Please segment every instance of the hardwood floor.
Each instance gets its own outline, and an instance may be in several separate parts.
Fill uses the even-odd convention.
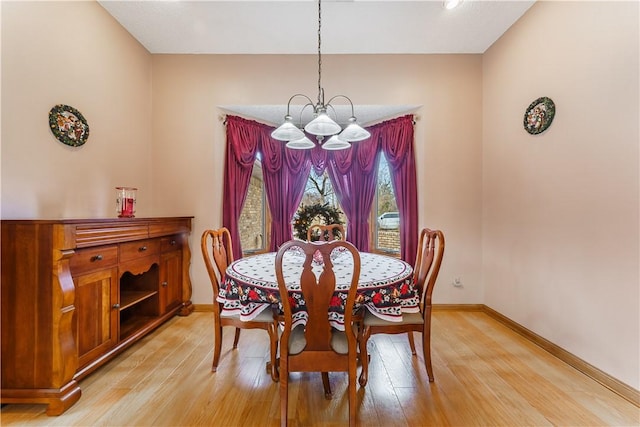
[[[540,348],[482,312],[445,310],[433,312],[432,352],[435,382],[429,384],[420,349],[416,358],[411,356],[406,336],[374,335],[370,341],[371,360],[368,385],[358,389],[358,422],[365,426],[640,426],[640,409]],[[226,332],[218,373],[211,372],[213,338],[211,313],[197,312],[189,316],[175,318],[80,383],[83,397],[62,416],[46,417],[44,405],[5,405],[1,411],[0,423],[5,426],[279,426],[279,389],[264,368],[269,356],[267,333],[259,330],[243,330],[238,350],[231,351],[232,333]],[[347,424],[346,373],[330,374],[335,398],[325,401],[319,373],[290,375],[289,426],[342,426]]]

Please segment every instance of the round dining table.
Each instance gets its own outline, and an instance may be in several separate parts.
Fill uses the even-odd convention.
[[[365,306],[372,314],[389,321],[401,322],[403,312],[419,312],[419,296],[413,284],[413,270],[410,264],[397,258],[374,253],[360,252],[361,267],[355,308]],[[280,297],[275,274],[275,251],[242,258],[231,263],[227,268],[217,300],[223,304],[222,316],[229,315],[240,315],[241,320],[250,321],[263,311],[279,303]],[[339,252],[331,256],[336,278],[336,297],[345,296],[351,281],[353,260],[349,252]],[[284,280],[290,293],[300,292],[299,280],[305,255],[294,250],[285,253],[283,260]],[[340,330],[344,330],[344,310],[339,303],[328,312],[331,325]],[[303,305],[294,310],[294,324],[305,323],[308,316]],[[319,276],[323,265],[322,260],[314,260],[313,265],[314,272]]]

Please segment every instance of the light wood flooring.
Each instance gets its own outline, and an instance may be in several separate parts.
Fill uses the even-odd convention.
[[[482,312],[462,311],[435,311],[433,317],[432,354],[436,382],[428,383],[420,347],[416,358],[411,356],[406,336],[375,335],[370,341],[371,362],[369,383],[358,391],[358,422],[365,426],[640,426],[640,409],[548,353]],[[217,374],[210,371],[212,356],[212,313],[197,312],[187,317],[176,317],[80,383],[83,397],[62,416],[46,417],[43,405],[7,405],[2,408],[0,423],[5,426],[279,426],[279,389],[264,369],[268,354],[268,340],[264,330],[243,331],[238,350],[231,351],[232,330],[226,328],[221,361]],[[332,400],[325,400],[319,373],[291,374],[289,416],[289,426],[342,426],[347,424],[346,374],[330,374],[334,395]]]

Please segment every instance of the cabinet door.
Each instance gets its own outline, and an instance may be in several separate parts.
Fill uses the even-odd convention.
[[[118,309],[114,306],[118,299],[118,281],[117,268],[110,268],[74,277],[76,288],[75,292],[77,344],[79,360],[79,367],[82,367],[106,352],[118,343]]]
[[[160,309],[162,314],[182,304],[182,251],[178,250],[162,254],[160,268]]]

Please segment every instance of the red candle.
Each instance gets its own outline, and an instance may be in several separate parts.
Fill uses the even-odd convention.
[[[136,188],[130,187],[116,187],[117,193],[117,203],[118,217],[125,218],[134,217],[135,211],[135,200],[136,202],[135,194]]]
[[[134,211],[134,199],[132,198],[123,198],[122,217],[133,217]]]

